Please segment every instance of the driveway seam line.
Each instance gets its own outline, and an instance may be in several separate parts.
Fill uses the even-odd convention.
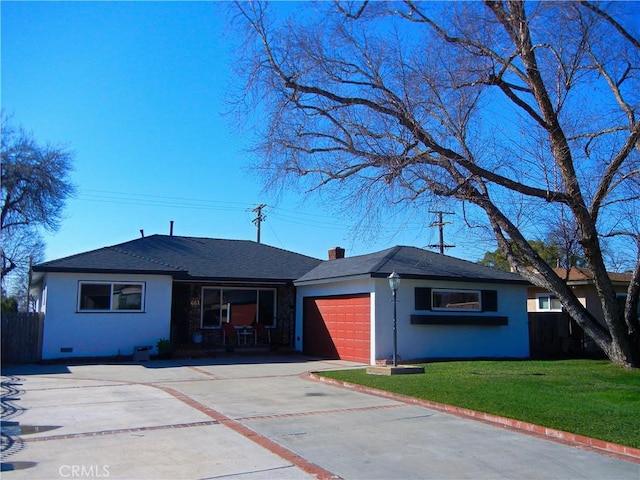
[[[203,374],[210,377],[214,379],[220,379],[220,376],[212,372],[203,369],[196,366],[184,365],[183,366],[188,368],[190,368],[189,369],[198,373]]]
[[[302,417],[340,413],[354,413],[362,411],[378,410],[385,409],[406,407],[405,403],[397,403],[399,404],[359,407],[324,410],[320,410],[309,412],[303,412],[279,414],[259,415],[243,417],[236,418],[237,421],[250,421],[285,418]]]
[[[140,432],[160,430],[182,428],[188,428],[204,426],[219,425],[218,421],[212,420],[214,421],[206,421],[177,424],[162,425],[109,430],[68,434],[54,435],[32,438],[23,438],[24,443],[30,443],[47,441],[62,440],[80,438],[114,435],[126,433],[136,433]]]
[[[183,393],[170,387],[162,385],[152,385],[206,415],[239,434],[287,461],[298,468],[309,474],[314,476],[319,480],[343,480],[341,477],[306,459],[300,455],[269,438],[255,431],[246,425],[223,414],[212,408],[205,405]]]

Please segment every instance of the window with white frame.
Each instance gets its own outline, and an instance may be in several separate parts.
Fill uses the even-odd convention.
[[[271,289],[203,287],[202,291],[201,314],[201,328],[220,328],[223,322],[232,324],[236,326],[248,326],[259,323],[267,327],[274,327],[276,316],[276,289]]]
[[[432,309],[446,311],[482,311],[481,298],[481,291],[476,290],[432,289]]]
[[[547,293],[536,294],[537,306],[537,311],[547,311],[558,312],[562,311],[562,305],[559,299],[555,295]]]
[[[145,282],[95,282],[79,281],[78,298],[78,311],[95,311],[142,312],[144,308]]]

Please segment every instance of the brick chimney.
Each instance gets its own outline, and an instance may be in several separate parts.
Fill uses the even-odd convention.
[[[345,249],[340,247],[336,247],[329,249],[328,254],[329,261],[330,260],[343,259],[345,256]]]

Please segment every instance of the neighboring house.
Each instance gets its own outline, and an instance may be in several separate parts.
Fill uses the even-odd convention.
[[[38,297],[38,310],[44,314],[42,359],[131,355],[136,346],[154,346],[160,338],[170,338],[174,345],[192,345],[196,338],[202,345],[219,347],[228,342],[228,328],[268,333],[260,342],[292,347],[306,354],[372,363],[392,356],[392,330],[393,304],[387,278],[394,270],[402,279],[397,295],[398,353],[402,359],[432,358],[523,357],[529,356],[526,304],[527,281],[516,275],[412,247],[397,247],[367,255],[345,258],[343,248],[330,249],[328,262],[250,241],[155,235],[33,266],[33,293]]]
[[[296,349],[311,355],[333,357],[369,363],[391,358],[393,351],[393,301],[387,277],[394,271],[400,275],[401,283],[397,292],[397,353],[402,359],[502,357],[523,358],[529,355],[527,315],[525,310],[527,282],[517,275],[413,247],[399,246],[372,254],[345,258],[341,249],[334,251],[332,260],[322,263],[294,282],[297,288],[296,329]]]
[[[256,322],[268,328],[272,342],[292,345],[295,293],[292,281],[322,262],[317,259],[250,241],[155,235],[33,266],[32,290],[38,297],[38,310],[45,314],[42,358],[82,357],[131,355],[135,346],[155,346],[159,338],[170,338],[174,344],[190,344],[194,334],[200,335],[205,344],[223,345],[224,339],[223,324],[242,326]]]
[[[587,310],[597,319],[604,323],[604,319],[600,301],[589,270],[585,268],[573,267],[568,271],[564,268],[555,268],[554,271],[559,277],[566,280],[567,285],[573,289],[575,295]],[[532,312],[558,312],[562,311],[562,307],[557,297],[545,290],[538,287],[530,287],[528,291],[527,311]],[[623,306],[631,278],[631,274],[613,273],[607,273],[612,282],[617,295]]]
[[[539,357],[550,357],[564,354],[595,353],[599,351],[598,347],[568,315],[563,309],[558,298],[549,292],[539,287],[530,286],[528,290],[527,309],[529,313],[531,328],[530,332],[532,355]],[[599,321],[604,324],[604,317],[596,289],[588,269],[577,267],[573,267],[568,270],[564,268],[554,268],[555,273],[561,278],[566,280],[568,286],[572,288],[577,298],[588,311]],[[631,278],[631,274],[609,273],[621,307],[624,308],[626,294]]]

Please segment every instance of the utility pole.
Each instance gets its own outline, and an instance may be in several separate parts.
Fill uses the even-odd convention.
[[[261,239],[260,240],[261,228],[261,222],[265,220],[267,215],[263,215],[262,211],[266,206],[266,204],[260,204],[255,208],[251,211],[256,212],[256,218],[251,221],[255,224],[256,224],[257,230],[257,243],[260,243]]]
[[[439,248],[440,254],[444,254],[445,248],[452,248],[456,245],[446,245],[444,242],[444,238],[443,229],[444,225],[451,223],[449,222],[443,222],[443,215],[453,215],[453,212],[435,211],[429,211],[429,213],[434,213],[438,215],[438,221],[430,224],[431,227],[438,226],[439,228],[439,244],[433,244],[428,246],[431,248]]]

